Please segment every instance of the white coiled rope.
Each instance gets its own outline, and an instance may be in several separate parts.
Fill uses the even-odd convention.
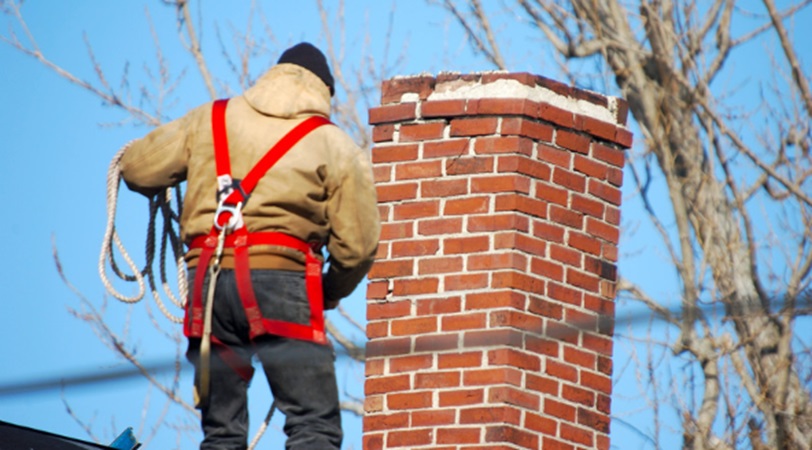
[[[147,283],[160,311],[173,323],[183,323],[183,317],[170,312],[156,286],[155,272],[152,267],[155,257],[156,216],[161,213],[163,224],[159,256],[159,264],[160,282],[164,293],[175,306],[183,310],[188,289],[182,246],[176,226],[182,209],[182,199],[179,187],[174,188],[178,212],[173,211],[171,205],[173,187],[169,188],[160,194],[149,199],[149,220],[145,250],[146,260],[143,270],[138,268],[122,243],[115,228],[115,220],[119,188],[121,183],[120,160],[133,141],[124,145],[111,160],[107,176],[107,221],[98,264],[99,275],[107,291],[115,298],[126,303],[134,303],[139,301],[145,296]],[[177,271],[178,296],[174,295],[166,278],[166,252],[169,245],[172,249]],[[107,263],[115,275],[123,281],[138,283],[138,292],[132,296],[127,296],[118,291],[113,285],[107,275]],[[113,254],[114,243],[130,271],[130,274],[124,273],[117,264]]]

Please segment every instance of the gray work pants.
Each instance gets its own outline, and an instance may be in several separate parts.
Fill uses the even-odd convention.
[[[204,437],[200,450],[241,450],[247,448],[248,428],[247,391],[250,381],[250,363],[252,356],[256,355],[266,375],[277,407],[286,417],[284,431],[287,436],[286,449],[294,450],[317,449],[339,449],[342,441],[341,421],[334,365],[335,356],[332,347],[304,341],[267,335],[250,340],[248,323],[237,290],[233,270],[223,269],[218,276],[215,294],[212,327],[212,334],[233,353],[226,359],[217,345],[212,345],[209,400],[200,406]],[[309,307],[303,273],[273,270],[252,270],[251,275],[256,298],[264,316],[299,323],[309,318]],[[200,339],[190,339],[187,356],[196,368],[195,381],[199,378],[199,351]],[[234,355],[245,364],[241,375],[234,367]],[[202,296],[205,302],[208,280],[204,280]],[[189,279],[194,281],[194,269],[190,269]]]

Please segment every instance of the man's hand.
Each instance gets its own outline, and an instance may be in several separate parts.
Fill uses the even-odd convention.
[[[330,299],[325,297],[324,302],[324,310],[330,310],[334,309],[339,305],[340,301],[341,300],[336,300]]]

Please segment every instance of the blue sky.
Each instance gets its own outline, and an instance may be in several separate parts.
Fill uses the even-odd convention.
[[[57,245],[66,276],[94,305],[100,305],[105,293],[95,268],[105,225],[105,179],[110,159],[123,144],[148,132],[147,126],[117,125],[125,116],[6,44],[0,42],[0,169],[0,191],[7,197],[0,216],[4,257],[0,259],[0,284],[5,294],[0,306],[0,385],[95,370],[99,372],[124,367],[98,340],[90,328],[69,314],[68,308],[79,308],[79,301],[58,277],[52,254],[52,241]],[[22,11],[44,55],[82,79],[96,80],[83,38],[85,34],[113,86],[119,86],[126,65],[135,92],[139,83],[147,83],[144,65],[154,72],[154,48],[144,10],[147,5],[172,71],[187,70],[168,115],[173,118],[208,99],[197,71],[178,43],[174,15],[158,1],[111,2],[104,0],[85,0],[73,2],[26,2]],[[121,428],[141,424],[144,401],[149,401],[149,418],[159,417],[164,398],[138,379],[3,398],[0,402],[0,419],[79,438],[88,437],[66,411],[62,395],[78,417],[91,421],[102,441],[110,441]],[[469,52],[457,26],[421,2],[409,2],[409,9],[399,6],[391,40],[390,65],[402,51],[405,57],[391,75],[450,70],[465,72],[492,69]],[[633,273],[653,294],[677,297],[666,253],[655,247],[627,176],[623,205],[624,233],[621,243],[621,273]],[[313,2],[265,2],[273,6],[263,6],[276,39],[268,54],[259,54],[252,72],[258,74],[288,45],[305,39],[323,46],[325,40]],[[357,56],[368,46],[372,55],[382,55],[391,6],[389,2],[353,1],[346,14],[347,70],[358,66]],[[211,19],[217,16],[227,43],[230,27],[245,27],[248,2],[224,6],[207,2],[204,11],[204,50],[215,72],[231,90],[240,90],[221,57]],[[110,299],[105,312],[113,324],[127,329],[147,361],[170,358],[176,349],[142,331],[152,329],[141,304],[129,307]],[[128,249],[141,257],[145,230],[146,200],[125,190],[121,193],[117,224]],[[637,393],[632,372],[625,364],[633,356],[626,345],[616,345],[616,393],[612,407],[630,422],[645,416],[645,406],[633,402]],[[510,67],[557,78],[556,63],[538,52],[539,40],[511,32],[505,44],[511,48]],[[362,391],[363,369],[339,359],[340,385],[358,396]],[[251,391],[253,430],[271,402],[263,378],[257,378]],[[646,448],[646,441],[618,422],[612,424],[612,438],[616,448]],[[360,448],[360,420],[346,416],[346,448]],[[357,318],[364,318],[362,288],[345,303]],[[8,17],[2,17],[2,36],[10,28],[21,34]],[[192,396],[187,373],[180,385],[187,399]],[[799,46],[807,63],[812,56],[808,47]],[[278,428],[266,442],[281,440]],[[630,307],[617,310],[620,315],[630,313]],[[187,439],[181,449],[194,448]],[[282,427],[277,414],[274,426]]]

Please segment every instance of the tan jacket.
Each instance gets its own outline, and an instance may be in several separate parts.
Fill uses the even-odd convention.
[[[287,233],[306,241],[325,243],[330,256],[330,268],[324,280],[326,297],[335,300],[349,295],[370,269],[378,244],[380,224],[369,156],[348,135],[335,126],[329,125],[318,128],[305,137],[260,180],[243,209],[244,219],[249,232],[272,231]],[[120,161],[121,174],[130,189],[149,195],[186,180],[187,184],[181,222],[182,239],[188,244],[193,237],[210,233],[216,206],[216,174],[212,141],[211,119],[212,103],[207,103],[193,110],[181,118],[159,127],[131,145]],[[266,152],[293,127],[311,115],[330,115],[330,94],[326,85],[311,72],[292,64],[279,64],[271,69],[243,94],[230,100],[226,112],[226,124],[233,177],[240,180]],[[303,260],[298,253],[281,247],[259,246],[251,249],[250,266],[254,268],[304,270]],[[196,266],[198,251],[189,251],[186,259],[190,267]],[[232,267],[233,261],[228,253],[223,260],[223,267]]]

